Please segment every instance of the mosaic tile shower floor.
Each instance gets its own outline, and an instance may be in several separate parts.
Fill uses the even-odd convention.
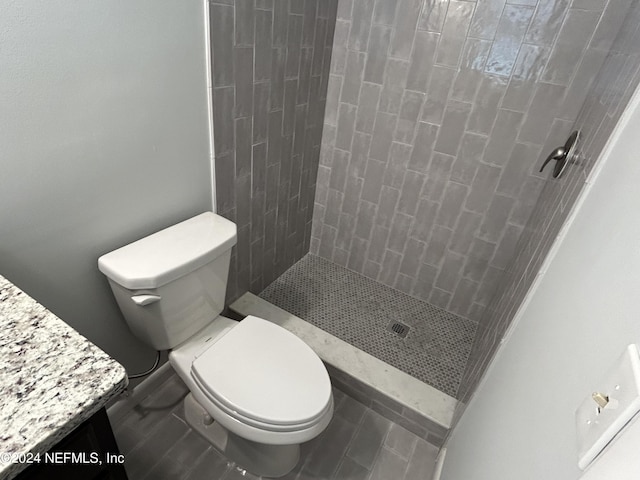
[[[319,257],[308,254],[277,279],[261,293],[260,297],[447,394],[455,398],[476,330],[476,323],[462,318],[374,281]],[[388,330],[389,322],[400,322],[411,327],[404,339]]]

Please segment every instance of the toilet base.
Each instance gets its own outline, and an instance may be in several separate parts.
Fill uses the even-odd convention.
[[[228,459],[254,475],[275,478],[284,476],[294,468],[299,460],[300,445],[269,445],[255,442],[242,438],[231,432],[212,419],[208,413],[195,399],[190,392],[184,400],[185,417],[188,424],[210,443]]]

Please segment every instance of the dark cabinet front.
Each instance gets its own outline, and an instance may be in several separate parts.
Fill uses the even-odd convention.
[[[75,479],[90,480],[94,479],[107,480],[127,480],[122,457],[119,452],[105,409],[103,408],[74,430],[45,454],[40,454],[38,462],[33,464],[17,476],[17,480],[71,480]]]

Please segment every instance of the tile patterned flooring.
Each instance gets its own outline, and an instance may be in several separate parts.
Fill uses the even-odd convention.
[[[271,284],[261,293],[260,297],[420,380],[451,396],[456,396],[476,330],[476,323],[459,317],[430,304],[405,294],[319,257],[309,254],[304,257]],[[387,329],[390,323],[398,321],[410,327],[406,337],[402,338]]]
[[[319,437],[302,445],[300,462],[293,472],[281,478],[287,480],[428,480],[434,471],[437,448],[334,388],[335,412],[331,423]],[[258,478],[230,463],[186,424],[183,414],[182,401],[188,391],[178,376],[174,374],[154,392],[143,400],[119,422],[112,425],[121,451],[125,456],[125,467],[130,480],[238,480],[242,479],[257,480]]]

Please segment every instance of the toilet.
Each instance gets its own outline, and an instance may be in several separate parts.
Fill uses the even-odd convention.
[[[221,316],[224,305],[231,251],[236,242],[236,225],[212,212],[206,212],[99,257],[98,264],[100,271],[107,276],[118,305],[134,335],[156,350],[170,350],[169,361],[190,390],[184,402],[186,420],[195,430],[240,467],[258,476],[280,477],[291,471],[298,462],[300,444],[313,439],[325,429],[333,415],[333,398],[328,373],[321,360],[306,343],[280,326],[255,316],[249,316],[239,322]]]

